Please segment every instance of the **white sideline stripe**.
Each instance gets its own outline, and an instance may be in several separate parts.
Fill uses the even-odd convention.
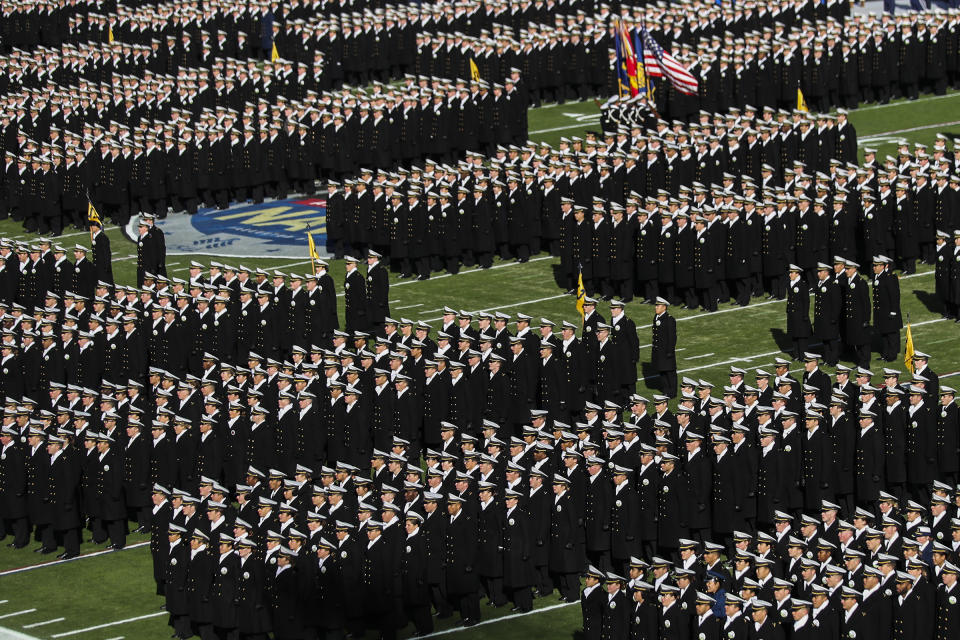
[[[91,553],[83,554],[74,558],[53,561],[0,572],[0,577],[7,575],[15,574],[75,561],[117,552],[113,550],[104,550]],[[149,545],[149,541],[129,545],[124,547],[121,551],[124,551]]]
[[[528,264],[540,261],[553,259],[555,257],[547,255],[529,259],[527,263],[510,262],[505,264],[503,263],[493,265],[490,269],[483,269],[479,268],[460,271],[456,276],[472,273],[482,272],[522,265],[523,264]],[[443,274],[432,276],[426,281],[419,281],[415,279],[391,284],[391,288],[398,286],[402,286],[414,284],[421,282],[428,282],[453,276],[455,274],[443,273]],[[342,297],[342,293],[337,295]]]
[[[952,98],[958,98],[960,95],[954,93],[943,96],[933,96],[910,101],[905,101],[881,105],[877,105],[851,110],[851,115],[861,112],[896,107],[903,107],[919,103]],[[564,126],[532,131],[529,132],[530,135],[542,134],[572,129],[582,129],[590,125],[587,123],[581,123],[573,125]],[[905,132],[938,126],[948,126],[955,123],[943,123],[915,129],[909,129],[902,131]],[[885,135],[881,133],[868,135],[863,137],[867,138],[874,136]],[[543,108],[550,108],[558,105],[551,105]]]
[[[930,96],[913,100],[907,100],[881,105],[875,105],[856,109],[851,111],[852,114],[857,112],[877,110],[889,108],[913,105],[919,103],[927,102],[960,97],[960,94],[955,93],[951,93],[943,96]]]
[[[687,321],[699,318],[715,316],[726,313],[744,311],[772,304],[785,303],[786,299],[781,300],[773,300],[757,303],[752,303],[744,307],[735,307],[726,309],[722,309],[712,313],[704,312],[682,317],[675,318],[677,322]],[[919,272],[912,274],[899,276],[899,280],[903,280],[935,274],[934,270],[929,271]],[[638,330],[641,329],[652,328],[652,324],[638,326]],[[813,296],[815,292],[809,294]]]
[[[79,231],[54,237],[49,235],[44,236],[34,233],[28,233],[13,235],[8,237],[14,240],[34,240],[43,237],[51,237],[55,241],[62,238],[76,237],[77,236],[85,235],[89,237],[89,231]],[[118,230],[121,228],[116,226],[112,226],[103,229],[104,233],[111,230]]]
[[[960,123],[960,121],[952,121],[950,122],[945,122],[896,130],[878,133],[863,137],[864,144],[870,144],[873,138],[924,130],[940,127],[954,126]]]
[[[731,358],[726,360],[705,365],[678,370],[677,374],[701,370],[738,362],[748,362],[759,358],[782,353],[784,353],[778,350],[769,352],[747,356],[737,357]],[[655,379],[659,379],[659,374],[646,377],[639,377],[636,381],[641,381]]]
[[[569,296],[565,293],[557,295],[514,303],[477,310],[473,313],[480,313],[503,309],[519,307],[525,305],[548,301]],[[424,319],[425,322],[441,320],[442,316],[440,317]]]
[[[21,627],[25,629],[29,629],[59,622],[64,621],[66,617],[60,617],[55,619],[24,625]]]
[[[169,615],[165,610],[153,613],[144,615],[116,621],[80,629],[60,633],[51,635],[51,638],[56,638],[65,637],[100,629],[106,628],[123,624],[152,618],[160,616]]]
[[[40,640],[39,638],[5,627],[0,626],[0,637],[4,640]]]
[[[581,122],[577,124],[573,125],[557,127],[533,131],[529,131],[529,135],[535,135],[554,132],[572,129],[582,129],[591,126],[596,123]]]
[[[482,621],[477,624],[470,627],[461,627],[435,632],[421,636],[419,638],[432,638],[465,631],[470,631],[482,626],[501,622],[512,619],[537,614],[556,609],[576,605],[579,601],[575,603],[568,603],[558,604],[532,610],[528,612],[507,615]]]
[[[37,608],[32,608],[31,609],[27,609],[2,615],[0,615],[0,619],[8,618],[29,613],[37,612]]]

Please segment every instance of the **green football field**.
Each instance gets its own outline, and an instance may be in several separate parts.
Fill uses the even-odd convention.
[[[170,636],[160,597],[154,594],[150,556],[144,536],[129,536],[127,550],[104,553],[89,542],[83,545],[84,557],[68,562],[55,562],[30,552],[37,544],[17,552],[0,545],[0,638],[75,638],[79,640],[129,639],[152,640]],[[456,276],[436,275],[428,281],[395,281],[391,290],[391,315],[437,323],[442,306],[449,305],[457,309],[520,312],[557,321],[578,319],[573,300],[556,287],[553,276],[554,259],[542,255],[525,264],[497,263],[491,271],[465,270]],[[671,311],[678,319],[678,363],[681,374],[723,385],[731,363],[748,369],[769,366],[784,346],[785,302],[756,299],[746,308],[723,304],[717,313],[705,314],[677,309]],[[902,138],[931,144],[937,133],[960,138],[960,92],[943,97],[925,97],[916,102],[867,107],[850,114],[861,140],[879,148],[880,157],[895,150],[895,140]],[[932,353],[931,367],[942,375],[960,371],[960,343],[955,323],[943,320],[933,293],[933,272],[926,267],[901,280],[903,316],[911,320],[916,349]],[[579,627],[579,607],[560,604],[555,596],[535,601],[536,611],[522,616],[510,616],[509,608],[495,609],[483,606],[484,625],[467,631],[440,624],[436,635],[470,640],[495,634],[502,639],[527,638],[533,635],[568,639]],[[561,138],[597,128],[598,108],[591,102],[542,107],[530,113],[530,138],[555,143]],[[109,232],[115,260],[114,273],[119,283],[132,284],[135,278],[136,247],[114,227]],[[649,351],[652,308],[635,301],[626,310],[638,325],[642,362]],[[310,270],[304,242],[304,259],[230,260],[234,264],[298,272]],[[186,278],[190,259],[208,262],[212,256],[169,256],[168,275]],[[0,236],[28,240],[16,222],[0,220]],[[57,242],[90,244],[88,233],[69,231]],[[649,394],[642,367],[638,372],[638,392]],[[343,264],[331,265],[334,280],[343,283]],[[877,372],[882,365],[874,353],[873,368]],[[609,310],[600,306],[600,313],[609,318]]]

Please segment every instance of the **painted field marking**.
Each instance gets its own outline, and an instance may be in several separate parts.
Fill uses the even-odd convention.
[[[57,638],[66,637],[92,631],[119,625],[129,623],[161,616],[169,615],[165,610],[153,613],[139,616],[116,621],[93,626],[89,627],[60,633],[51,635],[51,638]]]

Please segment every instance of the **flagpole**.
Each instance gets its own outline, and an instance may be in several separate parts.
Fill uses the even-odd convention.
[[[313,242],[311,232],[311,228],[309,224],[307,224],[308,244],[308,251],[310,254],[310,258],[312,269],[312,275],[316,275],[317,272],[316,267],[314,256],[315,251],[312,248]]]

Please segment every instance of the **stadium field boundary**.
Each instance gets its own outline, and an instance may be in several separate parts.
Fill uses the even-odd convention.
[[[100,556],[118,552],[114,550],[103,550],[89,553],[82,554],[74,558],[57,560],[22,567],[3,571],[0,571],[0,577],[22,573],[33,570],[77,561],[84,559]],[[119,551],[130,550],[149,545],[149,541],[145,541],[126,546]]]
[[[38,638],[6,627],[0,626],[0,637],[4,640],[41,640]]]
[[[56,638],[67,637],[119,625],[148,619],[170,614],[166,611],[159,611],[152,613],[143,615],[88,627],[59,633],[51,635],[51,638]]]
[[[572,606],[580,603],[578,602],[557,604],[544,607],[526,612],[507,615],[482,621],[469,627],[458,627],[440,631],[436,631],[425,635],[419,636],[420,639],[439,637],[455,633],[473,630],[481,626],[498,623],[509,620],[541,613],[560,608]]]
[[[513,303],[487,308],[477,310],[472,313],[479,313],[511,308],[553,300],[565,297],[569,297],[567,293],[562,293],[556,295]],[[427,322],[441,320],[443,316],[423,319],[422,321]]]

